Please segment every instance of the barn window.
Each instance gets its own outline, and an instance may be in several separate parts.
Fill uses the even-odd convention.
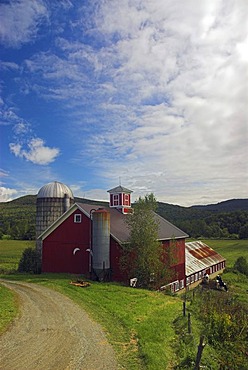
[[[178,291],[179,289],[179,281],[176,281],[174,284],[174,291]]]
[[[180,280],[180,289],[183,289],[184,287],[184,279]]]
[[[114,195],[113,198],[113,202],[114,206],[118,206],[119,204],[119,195],[117,194],[118,195]]]
[[[124,194],[124,205],[129,205],[129,195],[128,194]]]
[[[189,285],[190,283],[190,277],[187,277],[186,280],[186,285]]]
[[[75,214],[74,217],[74,223],[81,223],[81,214]]]

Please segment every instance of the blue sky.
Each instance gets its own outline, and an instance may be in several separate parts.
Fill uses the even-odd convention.
[[[36,194],[43,185],[52,181],[61,181],[70,187],[75,195],[93,199],[108,199],[108,189],[120,184],[134,191],[133,200],[152,191],[158,200],[179,205],[208,204],[234,198],[247,198],[248,180],[247,110],[248,87],[248,0],[129,0],[50,1],[42,0],[7,0],[0,3],[0,94],[0,131],[0,201],[6,201],[28,194]]]

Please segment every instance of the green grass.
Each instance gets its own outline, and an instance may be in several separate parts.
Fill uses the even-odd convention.
[[[182,341],[182,332],[186,330],[186,322],[182,316],[182,302],[180,298],[140,289],[134,289],[113,283],[100,283],[92,282],[88,288],[79,288],[68,284],[75,277],[63,274],[49,274],[33,275],[13,273],[7,275],[6,271],[14,271],[17,267],[23,250],[29,246],[33,246],[35,242],[11,241],[0,241],[0,271],[4,272],[0,277],[10,279],[37,283],[56,290],[64,294],[85,309],[94,320],[100,323],[105,330],[109,340],[115,349],[119,362],[124,370],[135,370],[146,369],[150,370],[173,369],[176,363],[194,360],[196,353],[202,324],[197,321],[192,312],[192,328],[193,336],[185,334]],[[205,242],[227,259],[227,267],[232,267],[238,256],[247,256],[248,250],[247,246],[248,241],[216,240],[206,240]],[[0,295],[0,302],[4,302],[0,307],[0,317],[2,324],[2,330],[7,327],[18,311],[18,305],[12,292],[1,286]],[[225,276],[225,280],[235,288],[240,296],[245,298],[247,282],[244,277],[229,271]],[[202,360],[204,364],[213,364],[215,360],[215,350],[208,345],[204,350]]]
[[[8,327],[18,313],[18,304],[16,296],[13,292],[2,285],[0,285],[0,334],[4,332]]]
[[[73,276],[54,274],[30,275],[15,274],[11,275],[5,275],[6,278],[16,280],[34,282],[56,290],[66,295],[88,312],[91,317],[103,326],[106,332],[109,341],[113,346],[117,354],[117,358],[123,369],[137,370],[142,369],[156,370],[161,368],[168,369],[172,367],[176,360],[174,348],[176,344],[176,337],[174,329],[173,322],[181,311],[181,299],[176,297],[167,296],[157,292],[153,292],[141,289],[135,289],[117,284],[113,283],[103,283],[91,282],[89,287],[85,288],[80,288],[70,285],[69,283]]]
[[[8,240],[0,240],[0,271],[1,273],[14,271],[17,270],[19,261],[21,257],[23,250],[29,247],[34,247],[35,245],[35,241],[30,241]]]
[[[227,262],[226,266],[231,269],[234,265],[234,264],[238,257],[242,256],[246,258],[248,262],[248,240],[212,240],[208,239],[210,240],[201,240],[208,245],[225,258],[226,258]]]

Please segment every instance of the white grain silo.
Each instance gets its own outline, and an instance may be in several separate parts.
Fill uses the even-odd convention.
[[[92,265],[95,276],[98,280],[108,280],[110,276],[110,212],[103,208],[99,208],[99,209],[92,213],[92,251],[93,261]]]

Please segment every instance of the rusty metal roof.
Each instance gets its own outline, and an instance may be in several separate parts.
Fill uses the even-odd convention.
[[[224,258],[210,247],[201,241],[196,241],[190,242],[185,243],[185,251],[186,276],[190,275],[208,268],[218,263],[225,261],[225,258]]]
[[[127,242],[129,239],[129,230],[126,223],[126,219],[127,215],[123,214],[115,208],[104,207],[110,212],[110,232],[113,237],[119,242]],[[155,213],[155,219],[158,223],[159,227],[158,234],[159,240],[169,240],[174,238],[176,239],[183,238],[187,238],[188,236],[187,234],[168,221],[162,217]],[[92,206],[92,205],[82,203],[78,203],[78,205],[89,217],[91,209],[97,209],[97,205]]]

